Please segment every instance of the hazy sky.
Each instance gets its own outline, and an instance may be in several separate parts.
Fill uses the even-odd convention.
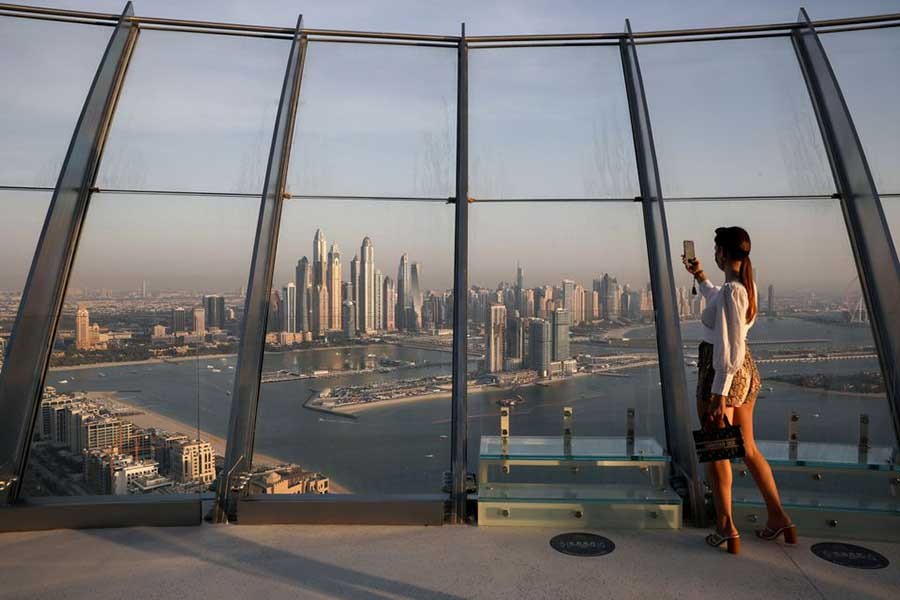
[[[833,185],[806,91],[789,41],[778,39],[642,46],[640,52],[664,189],[668,196],[831,194]],[[135,50],[98,178],[99,187],[255,193],[260,190],[289,43],[279,40],[144,31]],[[475,49],[470,54],[470,193],[476,198],[630,198],[638,193],[628,113],[617,48]],[[440,198],[453,194],[455,153],[455,51],[442,49],[318,43],[309,47],[288,186],[296,194],[424,196]],[[136,0],[137,14],[292,26],[302,3],[307,27],[456,34],[461,20],[471,34],[619,31],[628,16],[637,30],[794,20],[799,7],[782,2],[489,2],[367,1],[253,2]],[[76,262],[73,285],[133,290],[146,278],[154,288],[234,289],[245,283],[259,201],[254,199],[102,195],[94,197]],[[53,185],[88,86],[111,31],[107,28],[4,18],[0,20],[0,78],[7,83],[0,93],[0,185]],[[529,284],[549,283],[570,276],[586,283],[607,270],[633,286],[647,283],[646,255],[639,207],[631,203],[474,203],[471,212],[470,281],[488,287],[513,278],[517,258],[525,264]],[[701,253],[717,224],[741,224],[750,229],[762,281],[792,288],[842,291],[854,275],[841,214],[835,202],[669,203],[670,237],[678,256],[682,238],[697,239]],[[275,283],[282,286],[300,255],[311,256],[312,237],[318,226],[342,248],[345,274],[364,234],[373,238],[378,267],[393,277],[402,251],[423,264],[423,284],[432,288],[452,285],[453,208],[442,203],[361,202],[294,199],[285,206]],[[824,36],[882,192],[900,192],[900,84],[895,61],[900,52],[898,29]],[[49,198],[48,193],[0,192],[3,236],[0,288],[21,288]],[[900,11],[900,0],[863,2],[806,1],[813,19]],[[34,4],[118,12],[123,3],[102,0],[46,1]],[[895,230],[900,226],[900,198],[883,200]]]

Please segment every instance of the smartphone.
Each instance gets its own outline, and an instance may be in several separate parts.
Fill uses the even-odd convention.
[[[686,259],[690,261],[696,259],[694,244],[693,240],[685,240],[683,243],[683,252]]]

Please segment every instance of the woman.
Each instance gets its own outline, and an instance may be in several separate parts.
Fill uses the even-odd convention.
[[[748,233],[740,227],[716,228],[715,243],[715,262],[725,274],[725,283],[720,287],[713,285],[704,272],[699,260],[682,258],[687,271],[694,276],[706,301],[706,306],[702,312],[703,340],[699,348],[697,398],[699,415],[703,428],[722,427],[726,421],[741,427],[745,451],[744,460],[766,503],[768,518],[765,528],[755,532],[761,539],[774,540],[783,535],[785,543],[797,543],[796,528],[782,506],[771,468],[756,446],[753,433],[753,413],[760,384],[758,371],[746,343],[747,333],[754,323],[757,315],[757,294],[750,257],[751,243]],[[716,532],[705,538],[708,544],[717,548],[726,542],[729,553],[738,554],[740,536],[733,520],[731,501],[732,471],[729,460],[707,463],[707,479],[712,489],[716,515]]]

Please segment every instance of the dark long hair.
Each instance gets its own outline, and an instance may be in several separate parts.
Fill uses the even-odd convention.
[[[733,226],[716,228],[715,245],[722,248],[729,259],[741,261],[739,276],[741,282],[747,291],[749,300],[746,317],[748,323],[754,319],[758,311],[756,290],[754,284],[754,278],[752,262],[750,258],[751,241],[748,233],[741,227]]]

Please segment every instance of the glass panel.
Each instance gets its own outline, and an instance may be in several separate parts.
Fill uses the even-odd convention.
[[[762,388],[754,418],[755,437],[762,440],[787,441],[792,413],[797,415],[799,443],[812,442],[859,445],[859,415],[869,415],[868,436],[874,457],[876,447],[896,447],[887,400],[872,333],[838,200],[786,200],[782,201],[745,201],[669,202],[666,208],[672,257],[682,255],[682,240],[695,239],[696,251],[712,281],[720,286],[723,276],[714,263],[714,227],[737,223],[748,231],[753,241],[752,257],[759,294],[759,318],[747,337],[762,378]],[[691,296],[691,278],[680,266],[676,272],[687,361],[697,361],[696,346],[703,336],[699,317],[703,304],[699,296]],[[696,369],[689,369],[689,389],[696,387]]]
[[[284,205],[269,316],[267,342],[257,424],[251,493],[439,493],[449,462],[451,344],[454,205],[435,202],[293,200]]]
[[[0,211],[3,215],[0,237],[3,241],[2,261],[0,259],[0,371],[2,369],[9,337],[16,319],[22,295],[51,198],[51,192],[0,191]]]
[[[470,195],[476,198],[631,198],[639,195],[629,114],[618,47],[571,47],[562,48],[478,49],[469,53]]]
[[[838,81],[864,148],[877,187],[881,193],[900,193],[900,106],[897,101],[900,91],[900,29],[886,29],[822,34],[820,37]]]
[[[900,197],[881,197],[882,205],[893,240],[896,249],[900,252]]]
[[[293,193],[308,195],[341,195],[448,198],[455,193],[456,49],[310,42],[305,63],[288,184]]]
[[[630,485],[643,490],[650,483],[641,464],[656,457],[661,471],[668,467],[661,457],[666,446],[654,322],[641,208],[639,203],[477,202],[470,206],[469,314],[469,462],[479,468],[479,494],[488,498],[507,485]],[[530,452],[539,458],[502,469]],[[605,460],[617,463],[613,466],[593,464]],[[506,442],[499,436],[505,428],[508,434]],[[509,410],[508,424],[500,415]]]
[[[290,42],[281,40],[158,31],[142,31],[134,51],[110,132],[98,178],[99,188],[257,193],[261,191]]]
[[[42,21],[24,18],[0,17],[0,79],[3,83],[3,92],[0,96],[0,184],[51,187],[55,185],[75,126],[98,65],[112,32],[110,27]]]
[[[760,39],[650,45],[641,46],[639,51],[642,72],[647,94],[662,184],[666,196],[697,197],[769,195],[830,195],[834,190],[828,162],[808,93],[789,38]]]
[[[84,226],[55,342],[24,486],[25,495],[164,494],[206,491],[214,479],[217,457],[224,454],[240,320],[259,203],[256,199],[235,198],[94,194]]]

